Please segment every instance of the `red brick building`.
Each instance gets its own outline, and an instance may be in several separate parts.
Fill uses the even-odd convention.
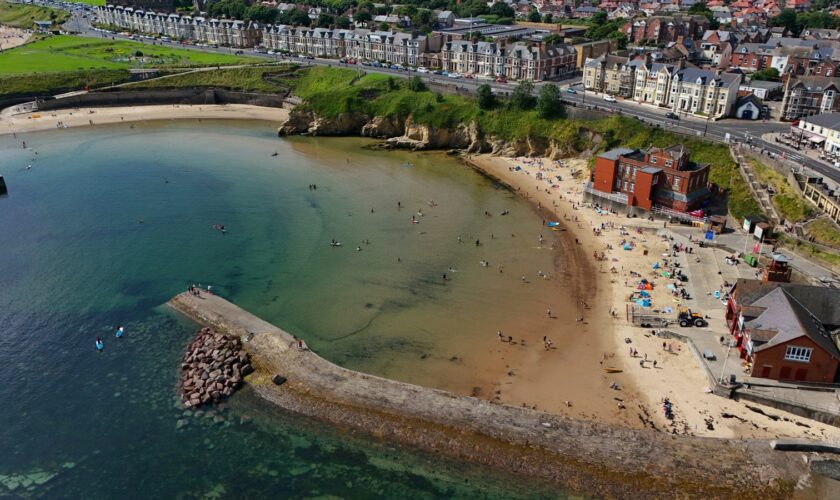
[[[751,363],[751,376],[780,380],[831,383],[840,382],[838,371],[840,356],[836,335],[832,335],[840,326],[840,296],[835,289],[786,283],[739,279],[734,286],[727,303],[726,320],[743,358]]]
[[[622,31],[627,35],[629,41],[633,43],[639,43],[647,40],[656,43],[665,43],[676,42],[680,36],[685,39],[698,40],[702,38],[703,34],[709,27],[709,20],[705,16],[676,14],[672,16],[656,16],[648,18],[639,18],[632,20],[622,27]]]
[[[591,179],[592,189],[607,194],[621,193],[627,197],[627,205],[652,210],[655,205],[682,212],[689,212],[704,206],[711,194],[708,188],[709,165],[690,162],[690,152],[682,146],[673,146],[668,148],[650,148],[645,151],[622,148],[615,149],[597,156]]]

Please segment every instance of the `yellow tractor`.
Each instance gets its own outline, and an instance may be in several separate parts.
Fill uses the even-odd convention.
[[[700,327],[704,327],[708,326],[708,323],[701,314],[694,312],[687,308],[683,308],[679,310],[678,318],[679,326],[684,327],[692,326]]]

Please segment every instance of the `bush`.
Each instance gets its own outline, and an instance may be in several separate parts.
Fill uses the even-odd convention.
[[[477,89],[477,101],[479,108],[484,109],[492,109],[495,105],[495,95],[493,94],[491,86],[487,84],[482,84]]]
[[[535,104],[535,100],[532,94],[533,88],[533,84],[527,81],[521,81],[514,90],[511,95],[510,103],[513,108],[520,110],[528,110],[533,108]]]
[[[415,76],[410,78],[408,82],[408,87],[411,91],[416,92],[421,92],[426,90],[426,87],[422,80],[419,76]]]
[[[537,103],[537,109],[538,115],[542,118],[549,118],[556,117],[559,115],[561,107],[560,96],[560,92],[557,86],[553,84],[546,84],[541,88]]]

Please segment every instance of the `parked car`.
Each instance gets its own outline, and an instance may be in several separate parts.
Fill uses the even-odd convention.
[[[463,76],[468,79],[473,79],[474,77],[474,75],[472,74],[467,74]]]
[[[571,87],[568,87],[566,90],[567,93],[572,94],[576,94],[577,92],[576,90]]]
[[[680,119],[678,115],[676,113],[672,112],[668,112],[665,114],[665,118],[674,120],[678,120]]]
[[[499,76],[501,77],[497,77],[495,81],[497,82],[495,83],[503,83],[501,84],[507,83],[507,80],[503,77]]]
[[[444,71],[440,70],[436,70],[432,72],[435,75],[443,75],[444,73]]]
[[[447,76],[450,78],[457,79],[462,78],[462,76],[460,73],[454,72],[453,73],[449,73]]]
[[[605,95],[603,99],[608,102],[616,102],[616,98],[610,95]]]
[[[422,66],[420,67],[419,67],[415,70],[419,73],[429,73],[429,70],[426,68]]]

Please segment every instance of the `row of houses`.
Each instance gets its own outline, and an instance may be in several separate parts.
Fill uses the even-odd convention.
[[[204,43],[242,48],[256,46],[261,39],[263,27],[259,22],[221,19],[207,19],[206,17],[159,13],[126,7],[108,5],[96,7],[97,19],[99,23],[118,27],[126,30],[169,37],[178,40],[188,40]]]
[[[446,30],[425,34],[359,29],[335,29],[298,27],[283,25],[264,25],[254,22],[210,19],[172,14],[163,14],[109,5],[97,8],[98,22],[137,32],[166,36],[174,39],[237,47],[262,47],[279,52],[329,58],[348,58],[417,67],[421,66],[458,73],[539,81],[563,76],[575,72],[577,57],[575,48],[559,42],[544,43],[541,33],[528,37],[519,32],[510,37],[497,37],[491,42],[464,40],[457,33]]]
[[[585,62],[583,70],[583,83],[586,90],[627,98],[640,103],[653,105],[670,109],[676,113],[690,113],[716,118],[728,116],[732,113],[736,100],[741,79],[741,75],[697,68],[684,68],[681,61],[675,64],[655,63],[651,62],[649,57],[634,59],[619,56],[605,55]]]

